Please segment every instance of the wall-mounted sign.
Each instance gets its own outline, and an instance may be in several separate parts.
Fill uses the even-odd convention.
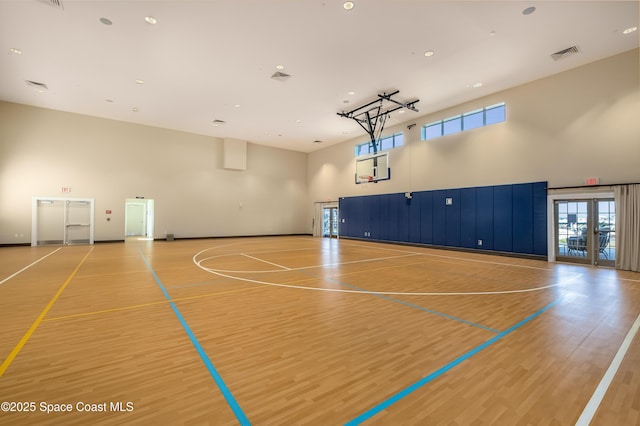
[[[599,183],[599,178],[595,177],[585,178],[585,184],[588,185],[598,185]]]

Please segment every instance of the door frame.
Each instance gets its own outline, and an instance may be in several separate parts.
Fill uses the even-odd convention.
[[[610,199],[614,199],[614,195],[613,191],[606,191],[592,192],[587,191],[583,192],[557,193],[547,195],[547,230],[548,252],[548,262],[556,262],[556,246],[557,246],[555,229],[556,225],[555,221],[556,215],[555,206],[555,202],[559,200],[577,200]]]
[[[129,217],[128,216],[128,207],[130,204],[143,205],[145,210],[144,215],[144,232],[143,236],[137,236],[138,238],[142,238],[152,240],[154,239],[154,231],[155,225],[154,221],[155,213],[155,204],[154,199],[138,198],[127,198],[125,201],[125,205],[124,209],[125,213],[124,228],[125,241],[129,236],[127,234]]]

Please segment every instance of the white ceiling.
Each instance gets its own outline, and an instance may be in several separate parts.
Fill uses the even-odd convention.
[[[354,121],[337,115],[370,101],[386,90],[401,90],[396,97],[403,102],[418,98],[418,112],[394,113],[386,125],[413,121],[419,116],[639,47],[639,31],[625,36],[621,31],[639,24],[639,1],[490,1],[356,0],[354,9],[346,11],[341,0],[315,0],[85,1],[61,0],[62,7],[53,7],[50,0],[0,0],[0,100],[213,136],[235,138],[266,145],[307,152],[359,136],[366,140],[366,134]],[[576,45],[581,53],[558,61],[551,59],[551,53]],[[269,78],[280,64],[291,77],[284,82]],[[47,84],[48,90],[39,93],[24,80]],[[155,26],[144,22],[145,15],[157,18]],[[535,6],[535,12],[524,16],[523,9]],[[99,19],[108,18],[113,25],[104,25]],[[227,122],[215,128],[213,119]],[[423,54],[429,49],[436,53],[429,58]]]

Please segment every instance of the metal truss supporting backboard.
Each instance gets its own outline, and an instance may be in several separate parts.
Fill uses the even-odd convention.
[[[405,108],[417,112],[419,112],[414,105],[420,101],[417,99],[406,102],[398,101],[392,97],[398,94],[399,90],[389,93],[384,92],[378,95],[378,98],[366,104],[347,112],[337,112],[339,116],[355,120],[369,135],[373,148],[373,152],[377,154],[377,141],[381,136],[386,120],[391,113],[397,110]]]

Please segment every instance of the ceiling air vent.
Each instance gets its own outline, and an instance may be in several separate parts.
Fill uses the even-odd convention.
[[[52,6],[57,8],[64,9],[64,7],[61,0],[38,0],[41,2]]]
[[[580,52],[580,51],[577,46],[571,46],[571,47],[561,50],[550,55],[556,61],[563,59],[569,56],[571,56]]]
[[[48,88],[46,84],[29,80],[25,80],[26,84],[31,87],[35,88],[38,92],[43,92],[47,90],[48,90]]]
[[[285,81],[289,78],[291,77],[291,76],[285,73],[278,71],[276,71],[272,76],[271,74],[271,79],[277,80],[280,81]]]

